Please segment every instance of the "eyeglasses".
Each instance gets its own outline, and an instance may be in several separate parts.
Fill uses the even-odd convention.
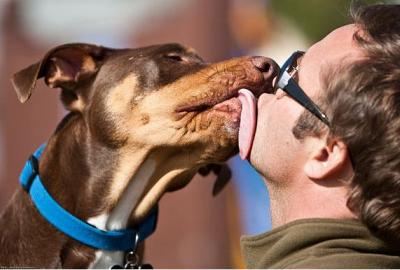
[[[278,89],[282,89],[284,91],[295,100],[302,106],[308,110],[317,117],[324,123],[329,127],[330,123],[328,117],[320,109],[305,93],[298,84],[292,77],[297,73],[298,69],[298,59],[304,55],[304,52],[300,51],[295,51],[286,61],[281,68],[279,76],[276,84],[274,88],[274,94]]]

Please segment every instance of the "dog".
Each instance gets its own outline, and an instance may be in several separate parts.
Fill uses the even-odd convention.
[[[177,190],[187,185],[198,170],[209,164],[221,164],[239,151],[237,145],[241,106],[237,96],[240,88],[250,89],[256,96],[271,89],[279,68],[273,60],[265,57],[241,57],[213,64],[206,63],[193,49],[177,44],[157,45],[133,49],[114,49],[90,44],[76,43],[58,46],[49,51],[41,61],[22,70],[14,75],[12,82],[20,102],[24,103],[30,98],[37,80],[42,78],[50,88],[60,88],[62,105],[69,111],[48,140],[38,164],[38,170],[44,186],[58,204],[74,216],[102,230],[121,230],[135,227],[145,219],[165,192]],[[109,267],[123,265],[124,252],[101,250],[85,245],[65,235],[47,221],[36,208],[28,192],[19,188],[0,217],[0,267],[66,268]]]

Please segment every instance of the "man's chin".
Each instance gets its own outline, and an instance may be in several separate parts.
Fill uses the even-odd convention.
[[[248,161],[255,170],[262,175],[263,175],[263,171],[265,170],[265,163],[264,165],[262,161],[263,159],[261,153],[260,153],[256,150],[261,149],[256,146],[256,140],[253,144],[248,157],[247,159]]]

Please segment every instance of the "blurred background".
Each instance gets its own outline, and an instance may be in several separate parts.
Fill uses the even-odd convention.
[[[320,39],[332,30],[348,21],[349,0],[332,0],[328,1],[312,0],[153,0],[28,0],[0,0],[0,204],[0,211],[6,207],[8,201],[18,186],[18,176],[28,156],[51,135],[57,124],[66,113],[59,102],[57,90],[48,88],[40,81],[31,99],[25,104],[19,103],[10,82],[12,74],[39,60],[52,47],[63,43],[78,42],[96,43],[111,47],[137,47],[168,42],[179,42],[195,48],[204,59],[211,62],[242,55],[260,55],[272,57],[280,64],[295,50],[304,50],[311,44]],[[158,268],[243,268],[239,243],[240,235],[261,233],[270,229],[268,192],[263,182],[248,163],[234,157],[228,162],[233,171],[233,180],[218,197],[211,197],[214,176],[202,177],[198,176],[185,189],[166,195],[161,201],[158,228],[146,243],[146,260]]]

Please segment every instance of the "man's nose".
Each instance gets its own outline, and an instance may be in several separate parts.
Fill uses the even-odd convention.
[[[279,74],[280,70],[279,65],[272,59],[267,57],[257,56],[252,58],[252,62],[255,67],[262,73],[265,81],[265,85],[268,92],[268,88],[271,89],[270,92],[273,88],[273,84],[275,80]]]

